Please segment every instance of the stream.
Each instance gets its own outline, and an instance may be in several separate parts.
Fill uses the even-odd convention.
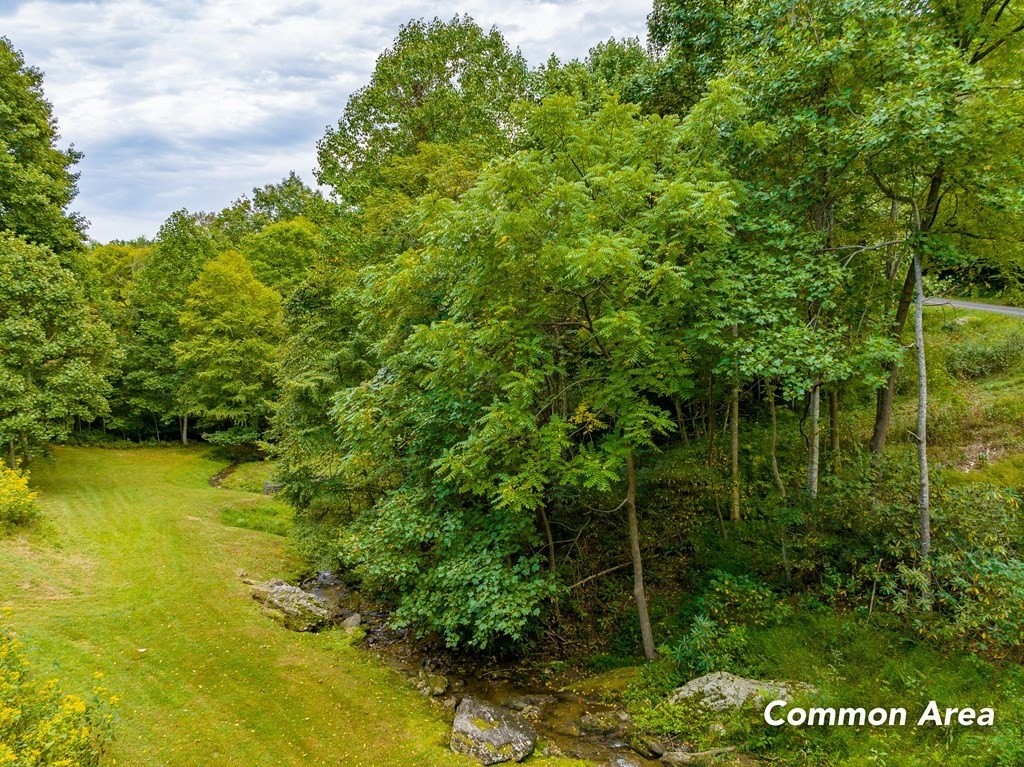
[[[302,589],[326,600],[334,612],[342,619],[360,611],[361,626],[366,633],[361,645],[388,665],[408,677],[413,685],[445,709],[446,718],[451,723],[458,701],[468,696],[517,711],[532,723],[537,730],[540,752],[585,760],[601,765],[614,764],[646,766],[663,765],[659,760],[646,759],[631,748],[625,738],[630,720],[621,709],[600,700],[570,691],[565,685],[568,680],[555,677],[538,682],[538,673],[521,663],[504,663],[441,651],[412,640],[408,633],[387,627],[387,612],[367,610],[358,593],[350,589],[334,574],[323,572],[300,583]]]

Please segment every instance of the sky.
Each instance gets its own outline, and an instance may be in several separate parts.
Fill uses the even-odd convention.
[[[513,48],[518,47],[532,66],[554,53],[563,60],[584,56],[591,45],[611,37],[643,36],[652,0],[465,0],[461,2],[418,3],[395,0],[0,0],[0,33],[22,51],[27,63],[44,71],[44,91],[58,118],[62,149],[72,143],[81,153],[79,194],[72,207],[90,221],[89,237],[100,242],[154,235],[169,213],[178,209],[218,211],[254,187],[277,182],[293,170],[309,183],[314,183],[315,143],[339,118],[349,95],[367,83],[378,55],[389,46],[401,25],[412,18],[450,17],[467,12],[485,29],[497,25]]]

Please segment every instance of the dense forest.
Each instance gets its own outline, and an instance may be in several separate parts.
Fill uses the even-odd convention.
[[[1019,366],[1024,346],[1017,330],[965,341],[922,309],[927,295],[975,296],[1013,305],[1024,299],[1024,14],[1009,1],[777,0],[762,3],[658,0],[648,20],[648,44],[633,39],[598,42],[585,59],[528,65],[496,29],[485,30],[466,16],[406,23],[318,145],[317,189],[295,175],[253,190],[217,213],[173,211],[153,239],[93,243],[73,209],[77,152],[62,149],[41,77],[7,40],[0,47],[0,427],[7,493],[28,492],[22,477],[54,444],[213,443],[238,461],[267,460],[296,515],[295,540],[310,570],[338,570],[389,609],[392,623],[446,646],[509,655],[536,652],[593,662],[599,670],[650,659],[676,682],[695,671],[767,672],[756,634],[800,615],[869,615],[909,641],[970,652],[996,664],[1020,662],[1024,583],[1019,496],[1013,486],[957,481],[943,473],[965,424],[955,385]],[[1003,408],[1006,445],[1024,441],[1018,396]],[[925,330],[950,336],[926,356]]]

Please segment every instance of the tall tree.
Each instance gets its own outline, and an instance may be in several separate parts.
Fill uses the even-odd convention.
[[[280,294],[256,280],[244,256],[234,251],[226,251],[207,263],[191,286],[179,319],[183,336],[174,343],[174,354],[180,370],[181,386],[178,396],[184,416],[195,414],[207,425],[218,427],[227,422],[228,428],[221,436],[221,442],[255,442],[267,422],[276,390],[274,383],[276,353],[282,332]]]
[[[514,130],[510,106],[526,96],[527,71],[524,59],[518,52],[513,52],[497,29],[484,32],[469,16],[455,16],[450,22],[414,20],[402,26],[392,46],[379,57],[369,84],[352,95],[337,126],[329,130],[318,146],[320,182],[331,186],[346,204],[359,204],[381,180],[381,172],[393,156],[412,155],[422,142],[445,144],[474,143],[498,151],[508,147]]]
[[[0,229],[24,236],[27,240],[48,247],[68,266],[70,255],[82,247],[84,221],[68,209],[77,191],[77,176],[72,169],[82,156],[73,147],[63,150],[58,148],[57,122],[42,89],[43,74],[37,69],[26,65],[23,57],[6,38],[0,37]]]
[[[68,435],[76,418],[87,422],[106,413],[109,386],[105,378],[113,344],[112,332],[86,300],[75,275],[47,248],[7,232],[0,232],[0,442],[12,467],[18,454],[26,464],[40,444]]]

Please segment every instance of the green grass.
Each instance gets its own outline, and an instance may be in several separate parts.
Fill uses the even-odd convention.
[[[249,500],[235,503],[219,510],[219,518],[225,525],[259,531],[281,536],[288,535],[292,528],[294,516],[292,508],[287,504],[272,498],[258,497]]]
[[[264,482],[274,482],[275,462],[266,460],[259,460],[240,463],[236,465],[229,475],[222,481],[221,486],[226,489],[239,490],[254,493],[263,493]]]
[[[790,698],[791,702],[802,706],[907,708],[907,726],[889,728],[852,727],[772,728],[763,723],[760,706],[732,715],[712,715],[692,705],[650,707],[650,702],[663,699],[686,675],[666,661],[643,668],[624,694],[637,720],[665,735],[674,733],[701,750],[736,744],[742,752],[770,759],[775,764],[815,767],[858,767],[869,765],[912,767],[984,765],[988,767],[1019,765],[1024,755],[1024,671],[1020,666],[991,664],[965,652],[933,647],[860,616],[804,613],[777,627],[750,630],[750,653],[757,658],[754,668],[740,670],[758,678],[810,682],[817,692]],[[996,720],[994,727],[916,727],[917,718],[931,699],[941,707],[995,708]],[[724,724],[724,730],[710,727],[711,723]]]
[[[300,567],[281,537],[222,524],[222,511],[236,503],[238,511],[268,502],[243,492],[210,487],[207,479],[222,467],[203,449],[107,449],[57,448],[55,463],[37,462],[33,475],[47,522],[35,530],[0,540],[0,605],[12,608],[11,619],[39,672],[59,677],[66,691],[91,691],[97,672],[119,700],[115,736],[106,764],[130,767],[255,767],[275,765],[469,765],[474,763],[447,750],[448,730],[437,707],[419,695],[400,675],[380,665],[367,652],[349,646],[341,633],[300,634],[286,631],[262,616],[236,572],[242,568],[258,579],[286,576]]]

